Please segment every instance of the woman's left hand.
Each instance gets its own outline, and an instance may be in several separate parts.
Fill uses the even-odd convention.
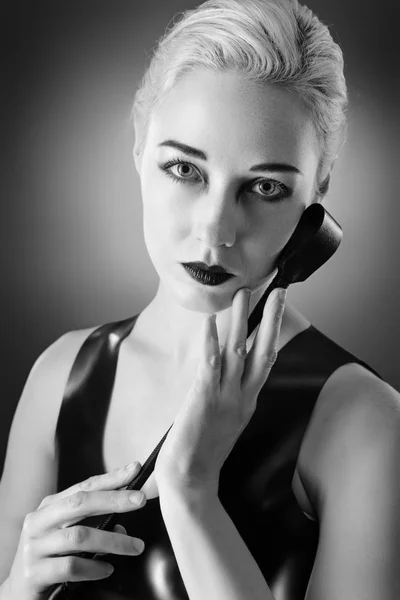
[[[258,395],[265,382],[276,359],[280,329],[286,293],[280,301],[277,288],[270,294],[263,311],[263,317],[251,348],[246,357],[246,340],[250,293],[242,287],[235,295],[232,305],[232,321],[224,349],[220,354],[215,315],[206,315],[202,333],[202,352],[196,377],[163,444],[157,457],[154,474],[159,489],[165,486],[181,489],[206,489],[217,495],[221,467],[256,409]]]

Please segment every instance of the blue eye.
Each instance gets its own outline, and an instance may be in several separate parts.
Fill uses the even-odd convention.
[[[200,182],[206,183],[206,181],[199,172],[197,168],[192,164],[179,158],[175,158],[159,166],[174,182],[183,183],[196,184]],[[250,191],[263,199],[261,201],[276,203],[283,200],[291,194],[288,188],[280,182],[273,179],[263,179],[251,185]],[[265,186],[266,189],[258,188],[258,191],[252,191],[257,186]],[[174,173],[173,168],[176,169]],[[275,189],[275,194],[273,193]]]

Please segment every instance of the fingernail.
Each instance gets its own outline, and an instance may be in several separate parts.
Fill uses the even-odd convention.
[[[135,491],[131,493],[128,496],[130,502],[139,506],[141,506],[145,503],[146,499],[146,497],[143,492]]]
[[[125,469],[129,471],[131,470],[138,469],[141,467],[140,463],[136,461],[134,462],[129,464],[125,466]]]
[[[132,543],[135,549],[139,552],[143,552],[145,545],[142,539],[132,538]]]

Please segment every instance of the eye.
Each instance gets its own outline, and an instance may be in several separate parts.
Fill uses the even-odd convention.
[[[268,179],[266,180],[262,180],[257,182],[252,186],[252,190],[258,186],[258,191],[257,188],[254,192],[266,198],[278,201],[283,199],[286,195],[287,196],[289,191],[287,187],[281,183],[273,179]]]
[[[207,181],[201,174],[198,169],[191,163],[178,158],[174,158],[163,164],[158,166],[162,171],[175,182],[181,183],[194,184],[201,182],[206,183]],[[262,198],[262,201],[279,202],[291,194],[288,188],[280,182],[273,179],[263,179],[252,185],[250,189],[256,194]],[[258,185],[258,189],[253,189],[257,187]]]
[[[173,159],[161,166],[162,170],[175,181],[184,183],[186,181],[190,183],[201,181],[201,177],[198,171],[195,166],[188,162],[184,161],[180,159]]]

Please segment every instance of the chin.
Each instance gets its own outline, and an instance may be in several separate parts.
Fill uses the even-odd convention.
[[[172,288],[169,287],[171,297],[178,304],[187,310],[203,313],[217,313],[229,308],[232,304],[234,294],[236,290],[233,293],[232,288],[223,290],[213,287],[192,285],[176,285],[176,282]]]

